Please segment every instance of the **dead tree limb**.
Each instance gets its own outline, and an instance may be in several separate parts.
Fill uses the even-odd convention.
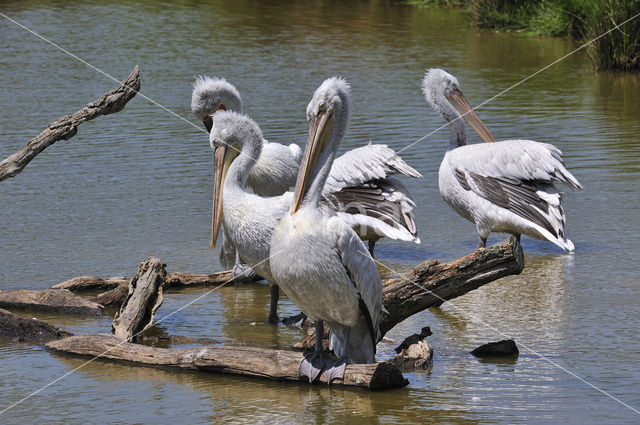
[[[383,285],[383,303],[390,314],[382,313],[379,320],[379,325],[383,335],[396,325],[412,315],[431,307],[441,305],[445,300],[449,300],[460,296],[483,285],[508,275],[519,274],[524,268],[524,256],[521,246],[516,238],[512,236],[507,240],[476,251],[455,261],[444,263],[434,260],[424,262],[398,277],[385,281]]]
[[[103,306],[87,300],[64,289],[46,289],[44,290],[0,290],[0,308],[11,309],[21,309],[43,311],[67,314],[102,314]]]
[[[47,347],[53,350],[75,355],[97,357],[107,360],[133,363],[137,365],[198,370],[287,381],[300,381],[298,374],[298,367],[303,355],[300,351],[270,349],[242,346],[228,346],[202,347],[183,349],[164,349],[129,343],[110,335],[85,335],[71,337],[48,343]],[[408,382],[396,366],[385,362],[376,364],[357,364],[347,365],[343,381],[334,380],[332,385],[339,385],[360,387],[375,391],[404,387]],[[322,376],[320,382],[326,382]]]
[[[524,255],[521,247],[515,236],[511,238],[472,253],[455,261],[443,263],[437,260],[426,261],[399,276],[383,282],[383,304],[389,312],[380,315],[378,324],[383,335],[399,323],[411,316],[428,308],[441,305],[443,301],[453,299],[481,286],[508,275],[520,274],[524,267]],[[313,350],[315,334],[313,333],[294,346],[308,350]]]
[[[41,321],[34,319],[25,319],[6,310],[0,309],[0,338],[11,338],[20,341],[33,340],[56,339],[71,336],[72,334],[62,329]]]
[[[116,315],[112,324],[112,332],[118,337],[128,341],[134,336],[153,325],[154,313],[161,304],[163,300],[162,291],[166,276],[165,265],[162,261],[154,257],[148,259],[140,262],[137,274],[134,277],[129,284],[129,289],[127,298],[119,311]]]
[[[28,163],[46,148],[59,140],[66,140],[76,135],[78,125],[101,115],[106,115],[118,112],[123,109],[126,104],[140,90],[140,83],[138,65],[131,73],[118,87],[103,95],[97,100],[71,115],[66,115],[57,119],[38,135],[29,141],[24,147],[0,162],[0,182],[21,172]]]
[[[130,278],[122,277],[112,277],[104,279],[98,277],[84,276],[80,276],[60,283],[53,286],[52,289],[66,289],[73,292],[91,291],[98,290],[102,290],[104,291],[113,289],[121,285],[126,286],[130,280]]]

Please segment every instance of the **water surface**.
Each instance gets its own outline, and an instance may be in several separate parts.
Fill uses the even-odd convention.
[[[575,45],[564,39],[530,38],[475,29],[457,10],[412,7],[381,2],[237,2],[2,2],[1,11],[120,80],[139,63],[143,93],[188,120],[184,122],[138,96],[121,112],[83,124],[74,138],[56,143],[30,163],[21,174],[0,184],[0,289],[43,288],[76,276],[132,276],[140,259],[154,255],[166,262],[169,271],[210,272],[220,269],[215,251],[209,248],[213,161],[205,135],[190,112],[190,85],[195,74],[214,74],[231,80],[241,91],[246,112],[256,119],[268,139],[288,143],[306,142],[304,109],[314,89],[329,75],[343,75],[353,87],[353,113],[343,150],[372,141],[402,149],[442,125],[439,117],[427,108],[420,90],[420,80],[427,67],[443,67],[458,77],[471,104],[480,103],[571,51]],[[209,374],[177,373],[94,361],[2,415],[1,423],[155,422],[400,423],[435,422],[468,423],[575,422],[638,423],[637,414],[566,372],[564,368],[633,407],[640,408],[640,344],[636,335],[640,317],[637,258],[640,254],[638,203],[640,168],[640,108],[638,75],[594,74],[585,53],[577,53],[483,107],[478,113],[498,139],[525,138],[554,143],[586,190],[565,195],[569,234],[576,246],[576,255],[564,255],[551,244],[523,238],[527,266],[521,275],[494,282],[439,308],[415,315],[387,335],[397,341],[429,324],[436,356],[433,370],[406,374],[411,383],[406,389],[378,394],[316,386],[295,385]],[[0,158],[7,157],[58,116],[74,111],[114,86],[114,82],[4,19],[0,21]],[[407,182],[418,203],[416,214],[422,245],[380,241],[377,258],[399,272],[429,257],[450,261],[473,251],[477,243],[474,226],[458,216],[439,198],[436,173],[449,140],[445,129],[402,151],[403,158],[425,175],[423,180]],[[300,339],[304,331],[266,325],[269,289],[261,284],[217,290],[159,324],[158,333],[286,346]],[[0,343],[0,410],[82,364],[84,360],[55,355],[36,345]],[[516,361],[482,362],[466,354],[478,344],[508,337],[517,339],[522,354]],[[76,333],[108,332],[110,319],[36,315]],[[163,317],[201,295],[201,290],[167,294],[158,316]],[[378,358],[391,356],[392,343],[381,344]],[[280,310],[286,315],[296,309],[285,299]]]

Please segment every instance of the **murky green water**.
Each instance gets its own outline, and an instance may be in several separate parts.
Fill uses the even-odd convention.
[[[640,239],[639,226],[640,75],[594,74],[586,55],[579,52],[485,106],[479,113],[498,139],[524,137],[556,144],[586,191],[567,194],[568,232],[576,246],[576,255],[561,255],[552,244],[524,239],[527,267],[521,276],[502,279],[441,307],[413,317],[387,335],[398,340],[428,324],[434,332],[435,364],[430,372],[408,374],[409,388],[381,394],[243,379],[219,375],[169,372],[94,361],[2,415],[1,423],[220,423],[407,423],[430,422],[471,423],[567,422],[638,423],[638,414],[569,374],[573,373],[636,409],[640,409],[639,274]],[[272,141],[305,143],[304,109],[314,89],[327,75],[344,75],[353,86],[353,114],[345,149],[369,142],[385,142],[399,150],[441,125],[440,119],[428,109],[419,90],[425,67],[443,67],[459,77],[469,102],[476,105],[572,50],[568,40],[529,38],[475,29],[456,11],[359,2],[186,2],[31,2],[0,2],[1,11],[120,80],[140,64],[143,93],[201,127],[190,115],[190,83],[196,74],[224,75],[241,89],[246,109]],[[116,276],[134,274],[138,260],[155,254],[173,271],[208,272],[218,270],[217,253],[209,248],[212,160],[205,134],[138,96],[122,112],[83,124],[74,138],[56,144],[35,159],[21,175],[0,183],[0,288],[43,288],[78,275]],[[56,117],[74,111],[115,85],[112,81],[6,20],[0,18],[0,158],[7,157]],[[449,140],[446,129],[407,149],[402,156],[426,177],[408,183],[419,204],[416,216],[423,244],[413,245],[383,241],[376,250],[379,259],[399,271],[426,258],[455,259],[475,249],[475,227],[458,216],[438,197],[437,170]],[[262,285],[220,289],[161,323],[158,332],[229,341],[248,341],[285,346],[299,339],[301,331],[265,325],[269,290]],[[82,364],[83,360],[57,356],[30,344],[0,344],[0,410]],[[513,336],[520,344],[521,354],[516,362],[480,362],[467,354],[477,344]],[[67,318],[38,315],[75,333],[108,331],[110,318]],[[200,290],[168,294],[157,317],[161,318],[202,294]],[[379,358],[389,356],[393,343],[381,346]],[[284,301],[284,313],[295,309]]]

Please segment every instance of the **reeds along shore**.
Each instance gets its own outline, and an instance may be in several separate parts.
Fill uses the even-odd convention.
[[[547,0],[543,1],[523,0],[409,0],[411,4],[428,5],[446,5],[464,8],[479,27],[522,32],[532,35],[547,36],[566,36],[574,38],[580,42],[590,41],[612,29],[612,31],[589,45],[586,49],[597,71],[612,70],[627,71],[640,70],[640,17],[620,25],[640,12],[640,0]]]

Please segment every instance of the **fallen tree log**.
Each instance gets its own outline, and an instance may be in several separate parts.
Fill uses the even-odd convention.
[[[264,378],[285,381],[294,381],[301,382],[298,376],[298,367],[303,355],[300,351],[270,349],[242,346],[222,346],[181,349],[173,349],[156,348],[130,343],[111,335],[74,336],[45,344],[48,348],[60,352],[81,356],[98,357],[106,360],[133,363],[137,365],[196,370]],[[376,391],[404,387],[408,382],[397,367],[385,362],[376,364],[347,364],[343,380],[334,380],[332,385],[354,386]],[[327,383],[321,375],[320,382]]]
[[[125,283],[118,286],[113,289],[89,298],[90,301],[103,305],[106,308],[120,308],[123,303],[126,299],[128,295],[128,283]]]
[[[70,115],[66,115],[55,120],[43,131],[15,153],[0,162],[0,181],[16,175],[22,171],[27,164],[41,152],[49,146],[60,140],[66,140],[74,136],[77,132],[77,127],[82,123],[102,115],[107,115],[121,111],[129,100],[133,98],[140,88],[140,82],[138,66],[136,66],[130,75],[116,88],[106,93],[94,102],[90,103],[80,110]]]
[[[62,329],[36,319],[25,319],[6,310],[0,308],[0,338],[11,338],[21,342],[31,340],[57,339],[71,336],[72,334]]]
[[[378,323],[383,336],[397,324],[417,313],[431,307],[439,306],[445,301],[461,296],[474,289],[508,275],[519,274],[524,268],[524,255],[520,244],[514,236],[508,239],[472,253],[455,261],[443,263],[437,260],[428,260],[395,278],[383,282],[383,304],[389,313],[381,312]],[[316,335],[313,332],[302,341],[294,347],[312,351]]]
[[[80,276],[60,283],[53,286],[52,289],[66,289],[73,292],[91,291],[100,290],[106,291],[114,289],[121,285],[127,286],[131,278],[123,277],[112,277],[104,279],[98,277],[84,276]]]
[[[120,310],[116,315],[112,324],[112,332],[119,338],[129,341],[139,333],[152,326],[155,312],[162,303],[163,299],[162,291],[166,276],[165,265],[162,261],[154,257],[140,262],[138,271],[129,284],[128,295]]]
[[[131,279],[124,277],[112,277],[104,279],[98,277],[82,276],[57,284],[52,287],[57,289],[61,288],[80,293],[86,291],[105,290],[105,292],[89,298],[92,301],[107,307],[119,308],[126,299],[128,292],[128,284]],[[182,288],[214,286],[225,284],[247,283],[253,281],[257,281],[263,279],[258,276],[248,280],[237,281],[233,279],[231,271],[223,271],[211,274],[183,273],[184,272],[167,273],[165,278],[164,289],[169,290]]]
[[[521,246],[515,237],[513,236],[506,240],[475,252],[452,262],[442,263],[437,260],[426,261],[397,277],[388,280],[383,283],[383,304],[389,313],[382,313],[379,320],[379,325],[383,335],[399,323],[411,316],[430,307],[439,306],[445,301],[461,296],[474,289],[508,275],[520,274],[524,268],[524,256]]]
[[[229,284],[234,283],[238,283],[233,279],[231,270],[218,272],[211,274],[186,273],[182,272],[167,273],[164,288],[182,288],[204,286],[213,286],[225,283]],[[81,276],[57,284],[51,287],[54,289],[66,289],[75,292],[102,290],[106,291],[114,289],[119,285],[127,286],[131,278],[123,277],[111,277],[104,279],[99,277],[85,276]],[[262,280],[259,276],[254,280]],[[250,282],[250,280],[242,280],[242,282]]]
[[[44,290],[0,290],[0,308],[10,309],[24,309],[67,314],[102,314],[103,306],[85,299],[67,290],[61,289],[46,289]]]

